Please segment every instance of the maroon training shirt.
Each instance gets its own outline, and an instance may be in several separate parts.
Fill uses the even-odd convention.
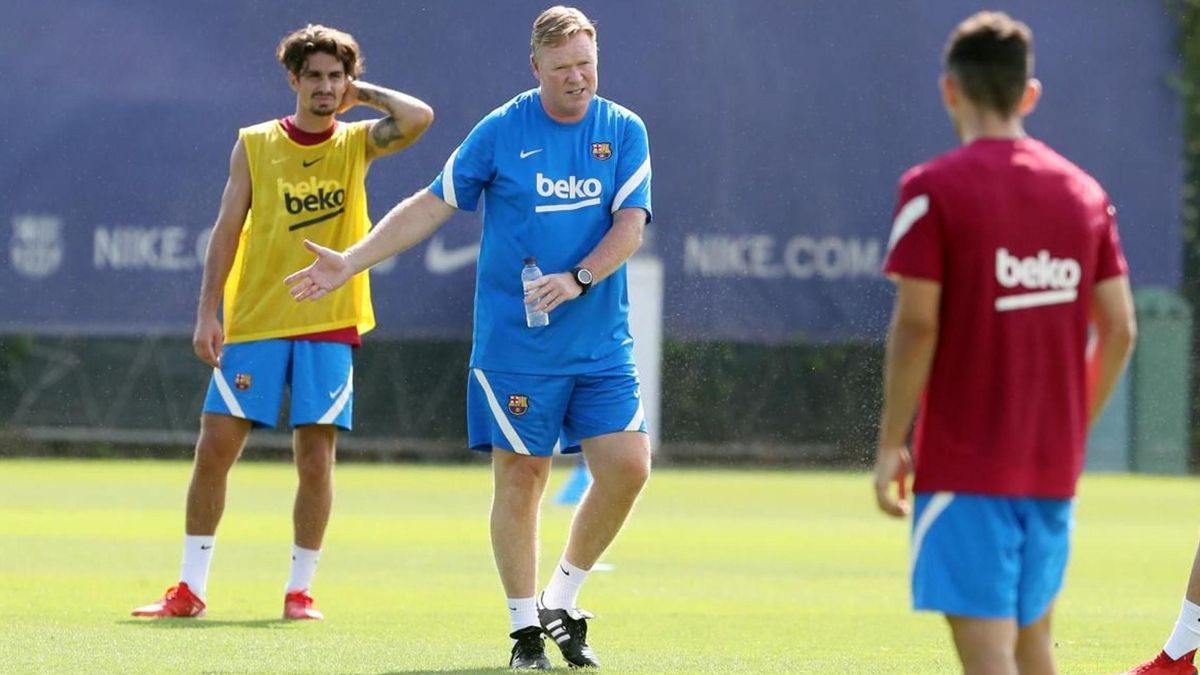
[[[941,283],[938,344],[914,432],[915,492],[943,491],[1025,497],[1071,498],[1083,463],[1088,413],[1085,355],[1093,286],[1104,279],[1128,274],[1116,229],[1115,212],[1101,186],[1086,173],[1036,139],[980,139],[909,170],[903,175],[884,273]]]

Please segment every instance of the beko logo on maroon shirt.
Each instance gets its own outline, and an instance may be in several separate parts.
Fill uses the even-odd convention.
[[[1040,250],[1036,256],[1019,258],[1004,248],[999,248],[996,253],[996,266],[995,270],[997,282],[1005,289],[1025,289],[1031,292],[1008,295],[997,298],[995,304],[996,311],[1008,311],[1048,305],[1068,303],[1076,300],[1078,287],[1082,277],[1082,269],[1079,261],[1069,258],[1053,258],[1048,250]]]

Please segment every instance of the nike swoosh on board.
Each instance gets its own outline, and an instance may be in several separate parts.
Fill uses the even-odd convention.
[[[477,243],[449,249],[445,245],[440,236],[435,236],[427,247],[424,260],[426,268],[430,273],[442,275],[451,273],[474,264],[478,257],[479,247]]]

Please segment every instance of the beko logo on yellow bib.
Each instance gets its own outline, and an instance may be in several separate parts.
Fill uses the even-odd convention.
[[[280,198],[289,214],[298,215],[307,212],[312,213],[343,207],[345,199],[345,189],[339,181],[333,180],[318,181],[314,176],[305,181],[291,183],[281,179],[277,179],[277,185]]]
[[[548,212],[572,210],[586,207],[599,205],[602,191],[602,182],[595,178],[578,179],[574,174],[565,179],[556,180],[546,176],[539,172],[536,176],[536,186],[537,194],[542,197],[553,197],[566,200],[580,200],[573,202],[535,206],[535,212]]]

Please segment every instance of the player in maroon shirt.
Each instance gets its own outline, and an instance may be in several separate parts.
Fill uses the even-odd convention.
[[[1132,299],[1112,206],[1098,182],[1023,130],[1023,121],[1039,99],[1040,84],[1032,78],[1032,34],[1027,26],[1001,13],[981,12],[960,23],[948,39],[940,93],[963,146],[905,172],[883,270],[897,284],[898,294],[888,338],[880,435],[874,485],[879,508],[896,517],[908,515],[907,473],[915,472],[911,563],[913,607],[945,614],[965,673],[1054,673],[1049,621],[1067,561],[1072,500],[1082,464],[1087,429],[1104,405],[1131,351],[1135,330]],[[911,459],[905,444],[910,425],[919,406]],[[1089,325],[1097,339],[1089,350]]]

